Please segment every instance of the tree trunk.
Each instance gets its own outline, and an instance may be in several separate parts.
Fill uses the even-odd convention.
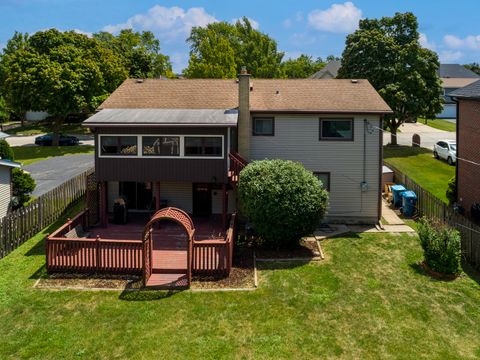
[[[391,129],[391,137],[390,144],[395,146],[399,143],[397,143],[397,138],[396,133],[397,135],[397,129],[395,128],[396,129]]]
[[[26,112],[22,112],[20,115],[21,126],[23,127],[26,119],[26,114],[27,114]]]
[[[63,116],[56,116],[54,119],[52,130],[52,146],[59,146],[60,134],[63,123]]]

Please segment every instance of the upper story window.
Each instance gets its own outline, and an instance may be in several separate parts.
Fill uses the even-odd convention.
[[[262,117],[254,117],[256,118],[253,118],[252,126],[253,124],[252,135],[255,136],[274,136],[274,118]]]
[[[100,136],[101,148],[101,155],[116,156],[135,156],[138,154],[137,149],[137,136]]]
[[[353,123],[353,119],[320,119],[320,140],[326,140],[349,141],[353,141],[353,130],[354,126]]]
[[[184,140],[185,141],[184,150],[184,156],[215,157],[221,157],[223,153],[222,148],[222,137],[204,137],[186,136]]]
[[[180,156],[180,136],[142,136],[143,156]]]

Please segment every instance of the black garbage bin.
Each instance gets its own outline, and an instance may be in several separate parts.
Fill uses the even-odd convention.
[[[127,208],[125,202],[122,198],[121,201],[116,200],[113,206],[113,222],[116,224],[126,224],[127,222]]]

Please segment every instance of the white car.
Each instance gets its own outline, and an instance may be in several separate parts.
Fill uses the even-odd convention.
[[[449,165],[453,165],[456,161],[456,155],[457,149],[455,140],[441,140],[434,145],[434,157],[437,159],[443,159],[447,161]]]

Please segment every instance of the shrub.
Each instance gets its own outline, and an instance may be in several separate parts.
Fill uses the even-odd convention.
[[[0,157],[1,159],[14,160],[14,155],[13,151],[7,141],[3,140],[0,140]]]
[[[299,244],[300,238],[312,233],[325,213],[328,200],[328,194],[321,186],[321,182],[310,172],[305,169],[301,164],[282,160],[264,160],[250,163],[240,174],[239,183],[239,196],[241,209],[252,223],[256,232],[260,237],[261,244],[270,248],[293,247]]]
[[[17,168],[12,170],[12,180],[13,196],[12,205],[13,209],[21,207],[30,200],[30,193],[34,190],[36,185],[34,180],[29,173]]]
[[[455,177],[453,177],[449,180],[448,185],[446,192],[446,196],[448,200],[450,205],[453,205],[457,200],[456,184],[456,180]]]
[[[432,220],[422,218],[419,222],[418,231],[422,247],[424,252],[425,263],[434,271],[445,274],[457,275],[461,273],[461,242],[459,232],[445,224]]]

